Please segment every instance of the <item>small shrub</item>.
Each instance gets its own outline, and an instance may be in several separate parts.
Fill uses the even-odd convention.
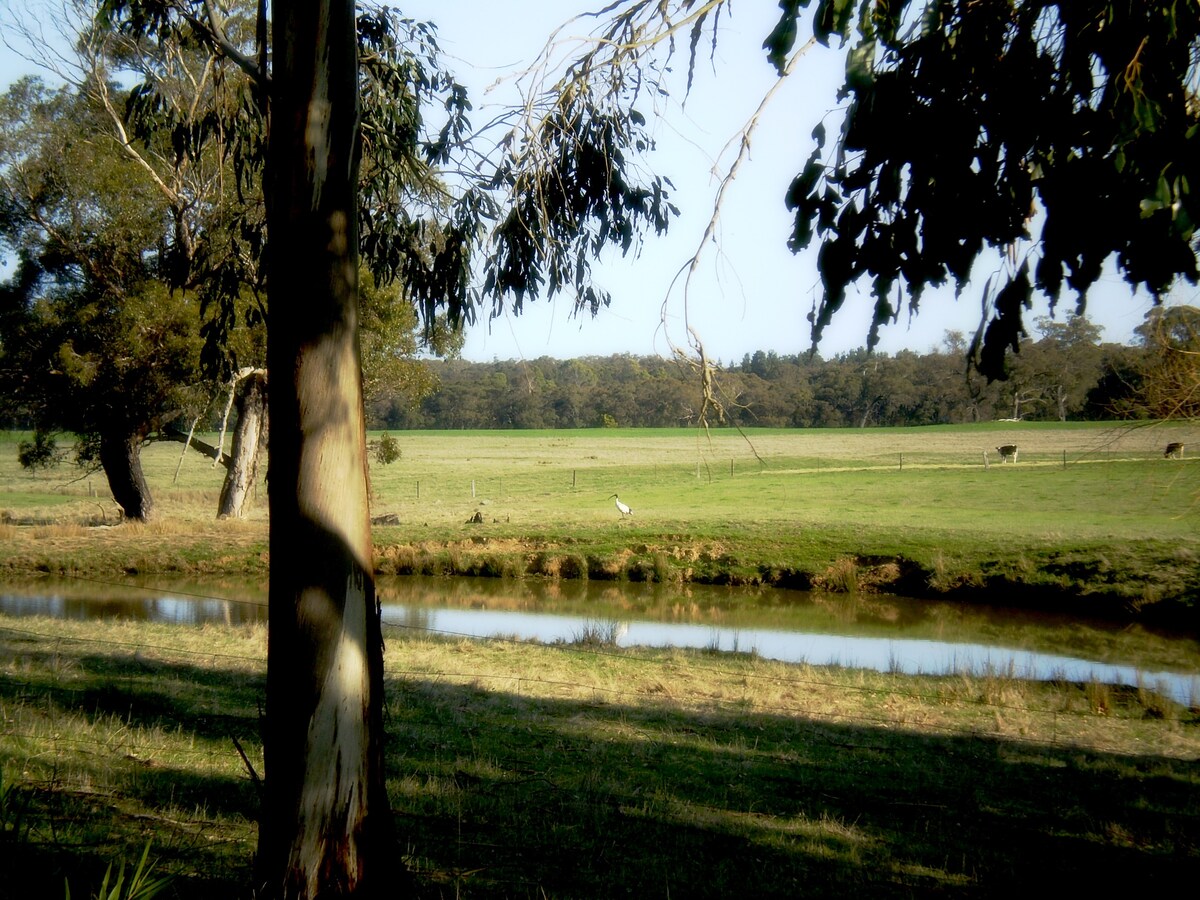
[[[654,580],[659,583],[666,583],[672,580],[672,573],[669,558],[666,553],[661,551],[655,553],[653,557],[654,576]]]
[[[1109,715],[1112,705],[1112,692],[1109,685],[1094,679],[1085,684],[1085,693],[1090,710],[1094,713],[1101,715]]]
[[[36,431],[32,441],[21,440],[18,444],[18,460],[22,468],[34,473],[39,469],[49,469],[57,466],[61,460],[63,455],[58,449],[55,439],[46,432]]]
[[[402,457],[402,450],[397,439],[386,433],[380,438],[375,449],[375,460],[382,465],[388,465],[398,460]]]
[[[1172,719],[1176,717],[1176,708],[1169,698],[1167,692],[1144,684],[1139,673],[1136,689],[1136,698],[1143,711],[1143,717],[1151,719]]]
[[[525,574],[523,561],[512,556],[496,555],[486,555],[478,564],[476,574],[483,577],[500,578],[518,578]]]
[[[13,782],[4,780],[4,772],[0,769],[0,839],[21,840],[23,836],[23,831],[27,831],[28,825],[24,826],[27,803],[27,798],[17,790]]]
[[[586,580],[589,576],[587,560],[583,556],[576,554],[569,554],[559,558],[557,562],[557,575],[562,578]]]
[[[377,564],[382,573],[396,575],[411,575],[418,572],[418,555],[416,549],[410,546],[395,546],[386,549],[381,553]]]

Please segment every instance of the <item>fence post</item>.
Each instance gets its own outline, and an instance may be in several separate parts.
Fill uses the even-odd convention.
[[[416,499],[419,500],[420,498],[420,482],[418,479],[416,482]]]
[[[904,462],[903,457],[903,453],[899,453],[899,471],[903,472],[903,464]]]

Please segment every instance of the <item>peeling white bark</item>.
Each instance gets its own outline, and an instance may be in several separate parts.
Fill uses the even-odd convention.
[[[353,823],[360,821],[366,808],[366,712],[362,702],[368,694],[368,669],[365,653],[366,594],[362,577],[348,579],[345,590],[345,607],[333,657],[309,726],[306,751],[307,764],[299,804],[299,819],[304,823],[299,842],[292,846],[292,868],[306,873],[308,897],[319,895],[318,870],[310,861],[326,858],[330,851],[327,845],[331,839],[347,843],[337,855],[345,860],[352,880],[358,876],[356,865],[359,856]],[[304,597],[304,605],[331,605],[331,598],[310,595]]]

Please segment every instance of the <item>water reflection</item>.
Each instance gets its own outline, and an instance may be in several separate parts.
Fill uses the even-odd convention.
[[[748,652],[785,661],[923,674],[963,673],[1148,686],[1189,705],[1200,703],[1200,646],[1195,639],[1061,616],[1035,615],[1023,610],[988,608],[878,596],[815,595],[779,590],[591,582],[550,582],[473,579],[388,578],[378,583],[385,623],[395,628],[477,638],[497,636],[553,642],[572,642],[597,629],[614,635],[619,646],[679,647]],[[124,581],[113,586],[71,579],[0,588],[0,612],[14,616],[43,615],[74,619],[119,617],[182,624],[266,622],[266,586],[234,582],[176,583]]]
[[[88,620],[95,619],[132,619],[138,622],[154,622],[178,625],[202,625],[208,623],[238,625],[254,622],[266,622],[266,598],[225,599],[215,595],[221,590],[206,592],[199,586],[149,587],[136,580],[115,584],[70,580],[0,585],[0,611],[8,616],[47,616],[60,619]]]
[[[1200,676],[1190,673],[1140,670],[1137,666],[1111,664],[1075,657],[979,644],[912,639],[793,632],[756,628],[732,628],[724,626],[636,621],[598,620],[575,616],[522,612],[384,605],[384,624],[474,638],[499,636],[546,642],[574,642],[593,632],[613,636],[619,647],[674,647],[750,653],[780,661],[867,669],[908,674],[941,674],[998,675],[1022,679],[1143,685],[1191,706],[1200,704]]]

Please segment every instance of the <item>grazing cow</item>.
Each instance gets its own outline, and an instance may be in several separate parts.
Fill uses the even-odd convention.
[[[1001,462],[1010,462],[1014,463],[1017,461],[1018,451],[1017,445],[1003,445],[996,448],[1001,458]]]
[[[1181,442],[1169,442],[1166,446],[1164,458],[1174,458],[1178,459],[1182,458],[1184,449],[1184,444]]]

